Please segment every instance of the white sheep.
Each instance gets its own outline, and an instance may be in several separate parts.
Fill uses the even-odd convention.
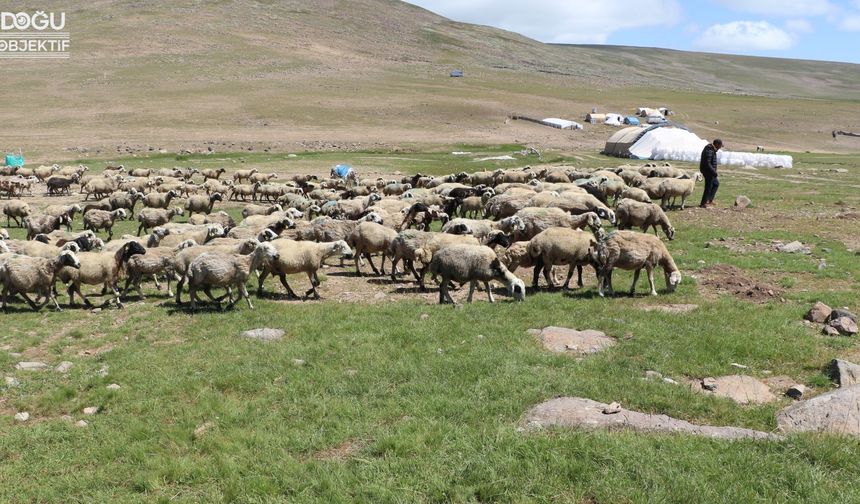
[[[116,302],[118,307],[122,308],[121,296],[117,283],[124,270],[125,265],[132,256],[146,253],[146,249],[139,243],[133,241],[127,243],[115,252],[83,252],[78,255],[80,263],[80,269],[62,268],[58,276],[60,280],[69,285],[67,290],[71,306],[75,305],[74,296],[76,292],[82,299],[86,306],[93,306],[80,290],[80,284],[103,286],[103,293],[109,290],[115,295],[112,301]]]
[[[577,229],[554,227],[541,232],[529,241],[528,250],[534,264],[533,279],[533,287],[537,289],[540,272],[543,271],[545,279],[549,287],[554,289],[555,285],[551,277],[551,268],[555,265],[570,265],[564,285],[565,290],[569,289],[569,284],[575,268],[578,272],[578,286],[583,287],[582,274],[582,266],[590,264],[596,266],[598,240],[591,233]]]
[[[374,274],[380,275],[380,271],[375,266],[372,261],[371,254],[378,253],[382,253],[382,258],[380,267],[382,275],[385,275],[384,265],[391,242],[397,237],[397,231],[380,224],[372,222],[360,222],[349,238],[348,243],[353,249],[356,271],[356,275],[361,275],[359,264],[362,255],[367,259]]]
[[[605,288],[610,295],[614,294],[611,281],[612,269],[617,268],[628,270],[634,270],[634,277],[629,295],[635,294],[635,287],[642,269],[646,270],[652,295],[657,295],[653,277],[653,269],[657,266],[663,267],[667,288],[671,293],[681,281],[681,274],[671,256],[663,243],[658,237],[632,231],[615,231],[599,244],[597,254],[600,274],[598,284],[599,295],[603,297]]]
[[[176,253],[183,249],[198,245],[192,240],[186,240],[174,247],[157,247],[147,248],[146,254],[131,256],[126,265],[126,281],[123,291],[125,297],[132,286],[136,289],[141,299],[145,298],[141,288],[141,281],[144,275],[152,276],[157,290],[161,289],[157,276],[164,274],[166,278],[167,295],[172,298],[174,295],[170,287],[170,279],[176,277],[173,269]]]
[[[23,227],[22,223],[24,219],[31,215],[31,211],[30,207],[26,202],[19,200],[11,200],[3,205],[3,212],[7,220],[6,226],[10,228],[10,218],[16,222],[16,226]]]
[[[538,207],[526,207],[515,215],[523,223],[522,230],[514,234],[514,240],[529,240],[541,232],[552,227],[567,227],[573,229],[582,229],[586,226],[595,231],[603,226],[599,216],[593,212],[588,212],[578,215],[573,215],[557,207],[542,208]]]
[[[189,197],[184,208],[188,211],[189,215],[196,213],[210,214],[216,201],[223,201],[222,193],[214,192],[207,196],[203,195],[196,195]]]
[[[235,287],[239,293],[247,302],[250,309],[254,309],[245,285],[252,272],[265,267],[272,261],[278,260],[279,255],[277,250],[270,242],[258,243],[251,255],[246,255],[213,251],[201,254],[190,263],[186,276],[189,292],[191,309],[195,310],[197,301],[196,291],[201,288],[213,302],[219,302],[211,293],[211,287],[222,287],[228,289],[228,297],[231,296],[231,287]],[[234,300],[230,300],[227,308],[232,308],[239,299],[238,295]]]
[[[3,310],[7,311],[7,300],[10,295],[20,294],[24,298],[34,311],[38,311],[46,302],[53,301],[54,305],[58,311],[62,311],[54,293],[54,283],[60,270],[66,267],[76,269],[80,267],[80,263],[74,252],[65,249],[53,258],[33,257],[18,255],[14,255],[4,260],[0,266],[0,282],[3,288],[3,297],[2,306]],[[39,306],[27,296],[27,293],[36,293],[43,297],[45,301]]]
[[[702,173],[696,173],[693,178],[687,178],[683,179],[679,178],[666,179],[662,182],[657,191],[661,195],[662,203],[661,205],[663,209],[669,209],[669,198],[673,199],[673,207],[675,203],[674,199],[681,196],[681,211],[685,206],[685,201],[693,192],[695,188],[695,182],[702,179]]]
[[[346,241],[340,240],[328,243],[320,243],[282,239],[278,239],[270,242],[278,250],[279,258],[260,271],[258,290],[258,297],[262,295],[265,278],[270,274],[278,277],[291,298],[298,297],[291,288],[286,278],[287,274],[306,273],[311,283],[311,288],[305,293],[305,297],[309,297],[312,293],[315,300],[320,298],[316,289],[320,284],[317,272],[326,258],[337,255],[342,256],[352,255],[352,251]]]
[[[666,214],[658,205],[651,203],[643,203],[629,199],[622,199],[619,203],[616,212],[618,223],[618,229],[622,230],[634,227],[639,227],[643,232],[647,232],[649,227],[653,227],[656,236],[658,224],[670,241],[674,239],[675,231]]]
[[[175,207],[171,209],[149,208],[142,209],[138,214],[137,219],[140,223],[136,236],[140,236],[141,231],[147,231],[152,228],[165,225],[174,217],[184,215],[184,209],[180,207]]]
[[[173,270],[180,279],[176,287],[175,297],[175,301],[177,305],[181,304],[181,292],[186,280],[186,274],[191,263],[195,258],[204,253],[211,252],[221,252],[229,254],[237,254],[246,255],[252,253],[260,242],[253,239],[237,240],[232,243],[215,246],[209,245],[202,245],[192,246],[183,249],[177,252],[174,261]]]
[[[466,245],[452,245],[441,249],[435,253],[428,267],[432,275],[440,277],[439,303],[454,302],[448,291],[451,280],[463,283],[468,281],[470,285],[467,302],[471,303],[478,280],[483,282],[490,303],[495,302],[489,283],[492,279],[503,282],[509,293],[519,302],[525,299],[525,284],[506,268],[501,262],[492,249],[486,246]]]
[[[127,214],[125,209],[120,208],[112,211],[108,211],[93,209],[84,214],[83,221],[84,229],[96,232],[103,229],[108,232],[108,240],[112,239],[112,227],[117,219],[124,220]]]
[[[644,203],[651,203],[651,199],[647,192],[637,187],[627,187],[620,193],[618,202],[616,200],[616,207],[620,199],[630,199]]]

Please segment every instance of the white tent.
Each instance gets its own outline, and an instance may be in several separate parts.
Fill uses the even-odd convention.
[[[543,123],[562,129],[583,129],[582,125],[574,121],[557,118],[543,118]]]

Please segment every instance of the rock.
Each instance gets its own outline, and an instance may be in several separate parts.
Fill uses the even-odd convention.
[[[806,247],[799,241],[795,241],[785,244],[778,245],[777,248],[780,252],[791,253],[797,253],[810,254],[811,252],[810,248]]]
[[[425,320],[429,319],[429,314],[425,313],[422,313],[419,317],[419,318],[421,321],[425,321]]]
[[[734,427],[720,427],[704,425],[696,425],[664,415],[653,415],[620,408],[617,414],[603,414],[610,405],[588,399],[573,397],[561,397],[544,402],[530,409],[524,417],[523,423],[528,430],[538,430],[550,426],[579,428],[586,430],[630,430],[644,432],[681,433],[721,439],[739,439],[744,438],[777,440],[779,436],[763,432]]]
[[[744,209],[748,207],[752,202],[751,201],[747,196],[740,195],[736,197],[735,203],[734,206],[740,209]]]
[[[794,404],[780,411],[776,417],[778,427],[785,433],[801,432],[822,432],[844,434],[860,436],[860,385],[855,385],[850,387],[838,389]]]
[[[836,336],[840,335],[839,331],[836,328],[829,325],[825,325],[822,330],[823,334],[830,336]]]
[[[296,358],[292,360],[292,364],[295,366],[303,366],[307,363],[306,362],[305,360]]]
[[[94,415],[98,412],[99,408],[95,406],[91,406],[93,407],[86,407],[82,410],[83,414],[88,415]]]
[[[730,363],[730,366],[740,369],[748,369],[748,366],[732,362],[734,363]]]
[[[9,387],[16,387],[21,384],[20,383],[15,377],[7,376],[5,378],[5,385]]]
[[[715,391],[718,386],[716,379],[712,377],[706,377],[701,380],[701,388],[708,391]]]
[[[24,361],[26,362],[19,362],[15,367],[19,370],[25,370],[32,371],[45,370],[51,367],[42,362],[30,362]]]
[[[839,334],[846,335],[855,335],[858,331],[858,326],[856,322],[852,320],[848,317],[839,317],[841,318],[834,319],[828,322],[828,327],[831,327],[837,330]]]
[[[17,421],[21,422],[25,422],[29,420],[30,416],[29,412],[19,412],[14,415],[14,419]]]
[[[241,336],[245,338],[263,341],[274,341],[281,340],[285,332],[281,329],[263,328],[244,331]]]
[[[75,423],[75,426],[79,428],[85,428],[89,425],[87,421],[82,419]]]
[[[208,421],[196,427],[192,436],[194,440],[199,439],[210,429],[215,426],[214,422]]]
[[[833,359],[828,367],[828,374],[840,387],[844,388],[852,386],[860,383],[860,366],[851,362],[839,359]]]
[[[648,305],[641,307],[642,310],[647,312],[656,311],[667,313],[675,314],[688,313],[698,308],[698,305],[694,304],[664,304],[660,305]]]
[[[729,398],[740,404],[762,404],[775,400],[776,396],[772,393],[767,385],[752,377],[744,375],[732,375],[720,377],[715,379],[716,388],[713,392],[716,396]]]
[[[615,339],[608,336],[601,331],[591,330],[579,331],[572,329],[557,327],[546,327],[539,333],[538,337],[546,348],[551,351],[559,353],[585,355],[598,352],[616,344]]]
[[[828,319],[832,311],[832,309],[827,305],[819,301],[815,303],[811,309],[807,313],[804,317],[804,319],[815,323],[825,323]]]
[[[785,395],[795,400],[800,400],[805,392],[807,388],[801,384],[796,384],[786,389]]]
[[[602,410],[602,413],[606,415],[616,414],[622,410],[620,403],[616,402],[613,402],[608,405]]]
[[[54,370],[59,373],[63,374],[68,373],[73,366],[73,363],[68,361],[64,361],[62,362],[56,366]]]
[[[109,371],[109,367],[107,366],[102,366],[97,373],[99,377],[105,377],[107,376]]]
[[[655,371],[650,370],[646,370],[645,374],[645,378],[648,379],[653,379],[662,380],[664,376],[660,373]]]
[[[667,377],[663,377],[663,382],[673,385],[678,385],[679,383],[671,378]]]
[[[121,388],[120,385],[116,384],[117,383],[113,383],[106,386],[106,389],[109,390],[113,391],[118,390]]]
[[[849,311],[845,309],[841,308],[836,308],[831,311],[827,321],[831,321],[839,318],[846,317],[850,319],[856,323],[858,319],[856,315]]]

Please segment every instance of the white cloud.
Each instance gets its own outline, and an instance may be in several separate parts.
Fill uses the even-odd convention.
[[[737,11],[745,12],[770,16],[792,17],[803,16],[821,16],[835,13],[839,10],[835,5],[828,0],[793,0],[789,1],[783,0],[716,0],[718,3]]]
[[[695,40],[694,45],[702,49],[720,52],[738,52],[783,50],[791,48],[794,44],[794,40],[789,34],[765,21],[735,21],[730,23],[713,25],[708,28]]]
[[[599,2],[588,0],[534,0],[527,2],[515,0],[410,0],[410,2],[455,20],[494,26],[519,33],[544,42],[563,43],[605,43],[613,32],[629,29],[673,26],[680,22],[683,11],[678,0],[604,0]]]
[[[796,34],[805,34],[812,33],[814,30],[812,24],[808,21],[804,19],[790,19],[785,22],[785,28],[789,33]]]
[[[842,19],[839,24],[839,29],[847,31],[860,31],[860,14],[848,16]]]

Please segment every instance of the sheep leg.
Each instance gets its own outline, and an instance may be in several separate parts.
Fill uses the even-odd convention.
[[[557,286],[554,281],[551,274],[553,266],[544,264],[543,273],[546,281],[550,289],[555,289]]]
[[[641,268],[634,270],[634,273],[633,282],[630,291],[630,296],[634,296],[635,294],[635,288],[638,281],[641,270]]]
[[[364,252],[364,255],[368,262],[371,268],[375,275],[379,275],[380,273],[378,269],[375,266],[372,261],[372,258],[369,252]]]
[[[298,295],[295,294],[295,293],[289,285],[287,281],[285,273],[281,273],[279,277],[282,284],[288,292],[288,296],[293,299],[300,299]]]
[[[186,277],[183,275],[179,280],[177,283],[175,297],[175,302],[177,305],[181,304],[181,294],[183,286],[186,281]],[[190,290],[190,284],[189,286],[189,292]]]
[[[114,299],[116,302],[118,308],[123,308],[123,305],[121,301],[121,294],[116,283],[111,283],[113,284],[110,284],[111,291],[112,291],[114,295]]]
[[[318,300],[320,297],[316,289],[316,286],[319,285],[319,281],[317,277],[316,272],[308,272],[307,274],[309,279],[311,283],[311,288],[305,294],[305,298],[309,297],[312,292],[314,296],[314,299]]]
[[[196,308],[197,297],[196,296],[196,290],[194,286],[189,283],[188,289],[189,293],[190,301],[190,306],[191,310],[195,310]]]
[[[651,290],[651,295],[653,296],[657,296],[657,292],[655,288],[655,285],[653,275],[653,268],[650,267],[646,267],[649,283]]]
[[[137,236],[139,236],[141,235],[141,231],[145,228],[144,227],[142,222],[139,226],[137,233]]]
[[[396,255],[391,258],[391,276],[392,282],[396,282],[397,266],[398,261],[401,259]]]
[[[534,289],[538,289],[539,280],[539,276],[541,271],[544,267],[543,257],[538,257],[535,261],[534,265],[532,286]]]
[[[416,280],[420,282],[421,278],[419,274],[416,270],[414,266],[414,262],[411,260],[405,260],[404,262],[416,279]]]
[[[385,275],[384,264],[387,256],[387,252],[383,252],[380,267],[381,275],[383,276]]]
[[[684,210],[685,206],[686,195],[682,195],[682,199],[680,209],[683,210]]]
[[[493,294],[489,281],[485,281],[484,284],[486,290],[488,294],[489,301],[490,303],[494,303],[495,302]]]
[[[440,296],[439,303],[444,304],[448,303],[453,304],[453,300],[449,293],[448,288],[449,280],[443,277],[442,283],[440,285]]]
[[[253,305],[251,301],[245,285],[243,284],[239,284],[239,289],[241,294],[245,299],[248,303],[249,309],[253,310],[254,309]],[[237,302],[239,298],[237,296]]]
[[[473,279],[469,281],[469,292],[467,298],[467,303],[472,303],[473,294],[477,285],[477,280]]]

